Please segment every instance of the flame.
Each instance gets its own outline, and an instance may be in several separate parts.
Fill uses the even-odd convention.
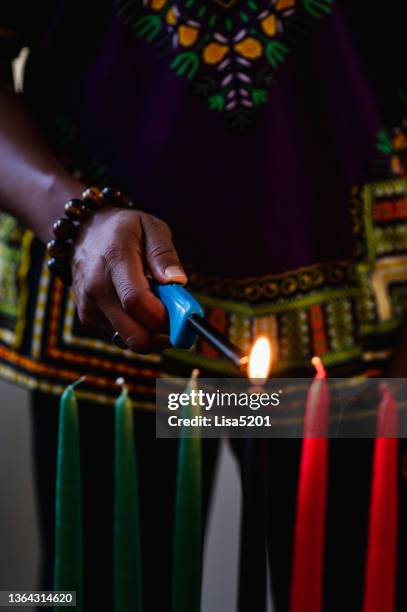
[[[248,377],[251,379],[266,379],[270,373],[272,357],[271,354],[271,346],[269,340],[265,337],[259,337],[255,342],[250,353],[248,369]]]
[[[311,362],[314,367],[316,371],[316,378],[326,378],[326,372],[321,359],[318,356],[314,356],[311,360]]]

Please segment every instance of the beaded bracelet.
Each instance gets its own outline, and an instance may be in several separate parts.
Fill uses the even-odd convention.
[[[80,198],[75,198],[67,201],[64,208],[66,216],[58,219],[53,225],[53,231],[55,238],[49,241],[47,245],[48,268],[52,274],[58,277],[67,285],[72,284],[72,279],[70,265],[70,259],[74,240],[81,225],[89,218],[91,214],[99,210],[105,206],[110,206],[122,208],[132,208],[134,204],[119,191],[109,187],[101,189],[97,187],[90,187],[85,189]]]

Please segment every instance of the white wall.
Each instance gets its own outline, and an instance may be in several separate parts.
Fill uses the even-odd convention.
[[[32,590],[36,589],[38,554],[38,540],[32,476],[31,471],[30,426],[28,403],[28,393],[1,380],[0,385],[0,552],[0,590]],[[31,608],[25,608],[28,612]]]

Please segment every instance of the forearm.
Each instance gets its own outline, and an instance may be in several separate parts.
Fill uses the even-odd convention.
[[[63,212],[64,201],[74,197],[79,197],[83,189],[83,185],[70,176],[54,156],[25,107],[19,96],[9,91],[0,82],[0,208],[18,218],[23,224],[31,229],[44,242],[52,237],[52,224]]]

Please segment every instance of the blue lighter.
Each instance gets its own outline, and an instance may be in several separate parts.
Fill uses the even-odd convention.
[[[173,284],[161,285],[153,282],[152,290],[163,303],[168,313],[170,332],[170,341],[173,347],[185,349],[191,348],[198,336],[202,337],[235,365],[240,370],[244,369],[248,362],[248,358],[242,354],[239,348],[234,345],[207,322],[204,317],[204,312],[198,301],[193,297],[189,291],[179,284]]]

